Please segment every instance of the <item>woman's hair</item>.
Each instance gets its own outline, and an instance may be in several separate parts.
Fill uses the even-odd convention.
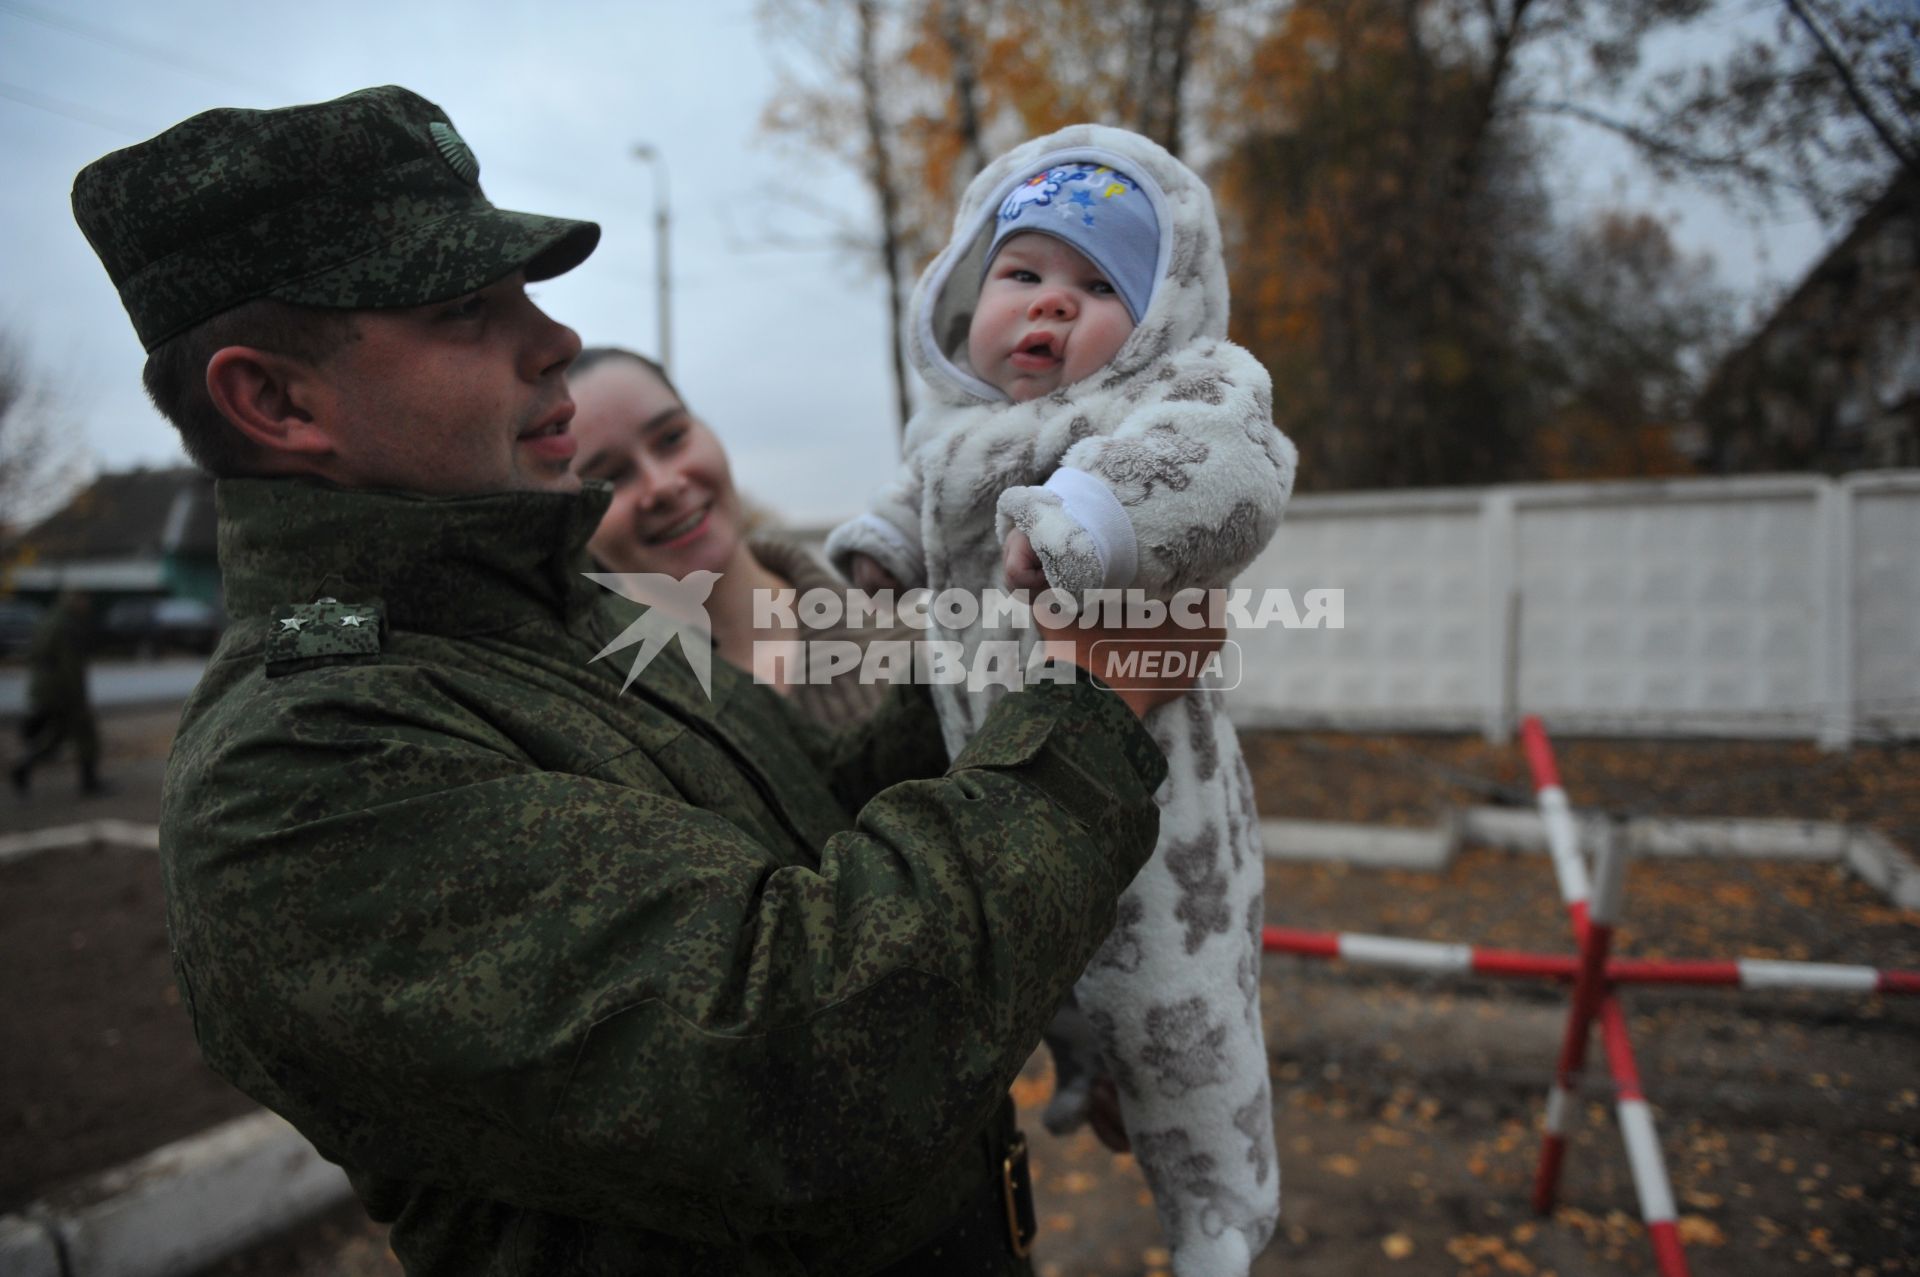
[[[639,364],[653,374],[685,407],[685,398],[678,390],[663,367],[653,359],[626,348],[611,346],[585,347],[570,365],[568,376],[577,376],[597,365],[613,359],[625,359]]]
[[[654,375],[685,408],[685,399],[660,364],[648,357],[622,347],[601,346],[585,348],[569,367],[569,376],[577,376],[602,363],[617,359],[623,359],[637,363]],[[780,519],[742,494],[742,531],[753,533],[778,525]]]

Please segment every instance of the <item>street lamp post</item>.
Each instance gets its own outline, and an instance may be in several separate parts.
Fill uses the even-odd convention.
[[[640,143],[631,148],[633,157],[648,163],[654,171],[657,273],[658,338],[659,346],[657,357],[662,368],[671,377],[672,362],[671,351],[668,174],[664,156],[652,144]]]

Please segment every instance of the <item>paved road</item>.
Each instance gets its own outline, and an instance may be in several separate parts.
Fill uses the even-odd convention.
[[[205,669],[204,657],[173,657],[150,661],[99,661],[90,666],[89,683],[93,702],[97,708],[182,701],[192,689]],[[27,671],[25,666],[0,667],[0,715],[16,715],[25,712]]]

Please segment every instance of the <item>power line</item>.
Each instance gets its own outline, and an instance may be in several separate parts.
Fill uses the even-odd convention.
[[[12,84],[0,82],[0,97],[39,110],[137,139],[146,137],[152,132],[150,128],[121,116],[95,111],[90,107],[42,95]]]
[[[165,46],[130,38],[112,30],[34,5],[21,3],[17,0],[0,0],[0,10],[148,60],[207,81],[223,88],[240,86],[277,97],[283,90],[234,73],[231,68],[200,60]]]

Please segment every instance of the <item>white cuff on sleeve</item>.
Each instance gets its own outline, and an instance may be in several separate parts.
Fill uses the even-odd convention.
[[[1058,496],[1065,512],[1088,532],[1104,568],[1103,588],[1123,588],[1132,582],[1138,571],[1137,540],[1131,518],[1106,483],[1087,471],[1070,467],[1056,469],[1043,486]]]
[[[835,528],[828,538],[825,546],[830,562],[846,576],[848,572],[846,561],[852,553],[867,552],[906,585],[908,576],[917,576],[922,556],[917,542],[889,520],[873,513],[865,513]]]
[[[857,521],[866,530],[888,545],[892,552],[908,563],[917,560],[920,554],[919,546],[890,521],[880,516],[869,513],[860,517]]]

